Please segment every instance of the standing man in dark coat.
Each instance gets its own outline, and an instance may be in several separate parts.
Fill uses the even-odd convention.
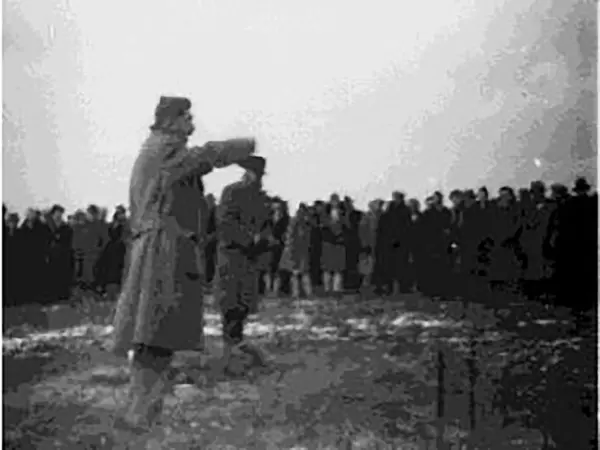
[[[452,205],[450,209],[451,216],[448,253],[449,263],[449,289],[453,294],[458,295],[460,290],[459,275],[461,263],[461,254],[459,248],[461,237],[461,227],[465,206],[465,195],[462,191],[455,189],[449,195]]]
[[[549,273],[549,267],[546,249],[549,236],[549,226],[552,209],[546,197],[546,185],[540,181],[535,181],[530,184],[529,199],[524,202],[520,201],[521,218],[523,227],[520,241],[523,252],[523,283],[524,293],[532,299],[538,300],[545,287]]]
[[[410,256],[410,234],[412,221],[410,209],[407,207],[404,193],[400,192],[394,192],[391,206],[388,212],[391,216],[391,220],[390,224],[392,228],[390,235],[392,239],[392,264],[390,267],[391,271],[392,289],[396,290],[396,283],[398,292],[402,293],[406,293],[410,292],[411,284],[409,256]]]
[[[40,220],[40,212],[32,209],[28,209],[25,220],[19,229],[19,238],[21,242],[22,253],[20,256],[21,260],[19,263],[23,269],[22,289],[24,301],[28,303],[40,301],[46,290],[48,279],[48,251],[50,238],[48,229]]]
[[[224,188],[218,209],[217,224],[219,240],[218,254],[219,304],[222,315],[224,344],[225,348],[224,357],[226,364],[226,371],[233,371],[234,357],[242,357],[244,353],[252,353],[252,349],[244,341],[244,329],[247,318],[258,302],[258,274],[256,263],[258,257],[268,250],[268,246],[262,244],[266,236],[261,234],[270,213],[266,206],[266,198],[262,191],[262,178],[264,174],[266,162],[264,158],[253,156],[237,164],[247,170],[241,181],[229,185]]]
[[[475,286],[479,280],[477,276],[477,266],[478,246],[481,241],[481,231],[478,225],[478,206],[475,194],[472,190],[466,190],[464,197],[463,208],[459,225],[458,240],[458,248],[460,255],[460,277],[462,288],[460,294],[467,295],[475,290]]]
[[[118,207],[114,213],[112,221],[109,226],[108,235],[108,244],[106,245],[98,263],[99,269],[99,277],[103,286],[105,286],[106,297],[108,301],[116,301],[121,284],[125,267],[126,248],[129,232],[128,221],[125,210]]]
[[[477,244],[477,261],[476,274],[481,277],[488,278],[491,260],[490,255],[494,244],[493,233],[494,218],[496,206],[490,199],[488,189],[484,186],[477,191],[477,200],[474,206],[473,217],[474,222],[473,225],[476,236],[475,240]]]
[[[379,262],[376,261],[377,268],[382,272],[382,278],[378,282],[377,293],[392,294],[396,292],[405,293],[410,291],[410,268],[409,261],[410,253],[409,238],[411,227],[411,213],[405,202],[405,195],[400,192],[394,192],[391,201],[381,217],[377,233],[381,240],[379,246]]]
[[[132,350],[130,381],[129,403],[125,417],[117,425],[138,430],[152,428],[162,412],[164,396],[170,390],[169,367],[175,352],[196,349],[202,338],[203,330],[199,323],[203,313],[203,272],[201,255],[204,236],[202,213],[205,209],[201,177],[216,168],[225,167],[245,159],[254,153],[255,143],[253,139],[236,139],[208,142],[200,147],[188,147],[188,140],[194,129],[191,101],[184,97],[168,97],[162,96],[157,104],[154,115],[154,122],[133,166],[129,190],[131,239],[129,244],[125,277],[115,312],[112,349],[117,355],[126,355]]]
[[[450,240],[450,234],[452,218],[450,210],[443,205],[443,194],[438,191],[433,194],[430,198],[430,206],[423,214],[422,221],[424,236],[424,256],[427,269],[425,286],[426,294],[435,297],[443,296],[447,294],[450,274],[450,263],[448,251]]]
[[[345,285],[345,289],[354,290],[358,290],[361,285],[360,274],[358,270],[358,265],[360,257],[361,247],[360,230],[360,226],[363,214],[354,208],[353,202],[351,198],[345,196],[344,201],[344,208],[347,226],[344,231],[345,233],[344,241],[346,245],[346,272],[344,276]]]
[[[598,231],[598,212],[597,197],[590,195],[591,187],[585,178],[577,178],[574,188],[574,196],[559,203],[558,212],[557,229],[555,243],[557,263],[556,269],[559,303],[570,308],[578,315],[588,312],[595,312],[597,308],[597,301]]]
[[[2,248],[3,254],[3,305],[8,306],[14,306],[18,304],[21,297],[20,288],[20,283],[22,271],[20,253],[21,255],[21,242],[20,235],[18,231],[19,217],[17,213],[11,213],[6,216],[3,229],[3,244]]]
[[[321,262],[324,236],[323,225],[326,208],[324,202],[318,200],[314,202],[313,206],[311,209],[311,222],[310,245],[310,274],[313,287],[317,287],[322,286],[322,279],[323,272],[321,266]]]
[[[72,255],[72,231],[63,218],[65,210],[61,205],[54,205],[51,209],[47,223],[48,231],[50,237],[49,246],[49,260],[50,292],[53,300],[63,300],[69,298],[72,278],[72,263],[71,259]]]

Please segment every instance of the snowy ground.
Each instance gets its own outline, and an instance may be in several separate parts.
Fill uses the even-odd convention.
[[[129,449],[378,449],[440,448],[441,443],[458,449],[469,442],[471,448],[541,448],[541,435],[532,424],[528,429],[518,422],[502,425],[502,417],[493,407],[495,389],[508,361],[523,353],[524,345],[516,346],[513,338],[497,330],[494,316],[482,308],[471,307],[466,312],[460,304],[434,304],[413,294],[393,301],[348,299],[307,301],[296,305],[288,300],[265,300],[261,313],[248,325],[250,339],[265,352],[270,362],[268,370],[251,369],[240,379],[225,378],[219,369],[220,345],[219,316],[209,308],[205,318],[206,349],[204,354],[190,353],[178,355],[175,365],[186,369],[187,375],[168,397],[162,427],[148,436],[132,436],[114,430],[112,424],[124,404],[127,378],[126,363],[103,350],[111,331],[108,305],[92,302],[76,308],[62,306],[46,311],[34,308],[5,312],[3,348],[4,378],[4,448]],[[468,372],[465,363],[471,341],[467,338],[471,323],[478,323],[476,354],[479,373],[475,395],[478,406],[476,429],[469,434]],[[445,359],[445,413],[442,420],[436,420],[438,393],[438,356],[441,351]],[[542,361],[551,361],[557,347],[575,344],[554,340]]]

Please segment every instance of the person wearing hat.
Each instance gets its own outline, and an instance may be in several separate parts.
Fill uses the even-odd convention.
[[[105,222],[101,220],[101,210],[94,204],[88,206],[85,212],[78,210],[75,215],[75,220],[76,224],[73,228],[73,240],[72,244],[73,250],[75,271],[74,271],[77,288],[85,290],[97,288],[97,264],[101,254],[105,246],[108,242],[108,227]]]
[[[130,180],[129,199],[131,238],[122,288],[115,310],[112,349],[116,354],[130,357],[131,370],[130,403],[126,414],[118,420],[119,426],[146,430],[156,423],[162,411],[163,399],[171,384],[166,376],[175,351],[196,349],[202,338],[203,288],[204,284],[201,261],[201,247],[203,240],[202,217],[204,197],[197,184],[200,177],[209,173],[215,168],[225,167],[246,159],[255,152],[255,139],[236,139],[208,142],[201,146],[189,147],[188,140],[194,129],[190,100],[184,97],[163,97],[159,101],[154,114],[154,122],[133,166]]]
[[[555,253],[555,286],[558,296],[558,301],[561,306],[570,308],[578,320],[578,327],[585,324],[590,325],[589,319],[597,317],[598,295],[597,297],[598,281],[597,275],[598,257],[598,207],[597,198],[588,194],[591,188],[585,179],[581,178],[575,182],[575,195],[559,203],[555,213],[553,243],[553,249]],[[566,198],[565,187],[561,195]]]
[[[266,205],[266,197],[262,191],[262,178],[264,174],[266,162],[264,158],[253,156],[237,164],[246,170],[241,181],[225,186],[218,209],[218,266],[220,294],[219,303],[222,315],[223,335],[225,347],[224,361],[226,372],[238,372],[244,369],[237,366],[245,354],[253,354],[252,350],[244,341],[244,325],[249,314],[255,309],[258,298],[258,277],[256,262],[258,256],[269,249],[264,244],[266,240],[264,226],[268,219],[269,211]]]
[[[576,195],[581,196],[588,195],[591,190],[591,186],[590,185],[585,177],[578,177],[575,182],[574,184],[573,191]]]
[[[81,209],[77,209],[73,215],[72,236],[73,270],[73,276],[76,289],[82,289],[87,286],[91,286],[93,279],[93,266],[89,264],[89,255],[90,240],[88,236],[88,222],[86,212]]]
[[[19,282],[20,282],[23,268],[21,241],[18,231],[18,227],[20,220],[18,213],[9,213],[5,212],[4,230],[3,237],[3,284],[2,288],[3,298],[3,304],[7,306],[17,306],[21,297]]]
[[[65,223],[64,218],[65,208],[55,203],[50,210],[46,224],[48,231],[49,240],[48,255],[49,280],[50,284],[49,289],[51,296],[50,300],[63,300],[69,298],[72,276],[71,259],[72,229]]]
[[[522,229],[520,239],[520,247],[524,254],[523,269],[523,285],[525,294],[532,300],[539,300],[543,293],[547,282],[550,264],[545,244],[548,238],[548,231],[552,210],[551,205],[546,197],[546,186],[544,182],[538,180],[532,182],[529,189],[530,201],[530,206],[522,211]]]

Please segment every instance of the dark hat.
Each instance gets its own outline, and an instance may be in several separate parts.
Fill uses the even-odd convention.
[[[560,183],[555,183],[551,185],[551,191],[556,195],[563,196],[567,196],[568,194],[568,188],[564,185]]]
[[[575,182],[574,184],[573,191],[576,192],[581,192],[583,193],[588,192],[592,189],[590,185],[587,181],[585,177],[578,177]]]
[[[168,118],[174,118],[182,115],[191,109],[191,101],[185,97],[173,97],[161,96],[159,101],[155,109],[155,119],[158,121]]]
[[[65,212],[65,208],[58,204],[54,204],[48,213],[53,214],[56,212],[64,213]]]
[[[126,211],[126,207],[124,205],[120,204],[115,207],[115,211],[125,213]]]
[[[449,196],[450,198],[459,197],[463,196],[464,195],[463,191],[462,191],[458,189],[454,189],[450,192]]]
[[[250,171],[260,176],[264,175],[265,171],[266,163],[266,159],[262,157],[253,155],[237,163],[240,167],[248,171]]]
[[[540,180],[535,180],[537,181],[532,181],[530,184],[530,191],[541,192],[545,192],[546,190],[546,186],[544,182]]]

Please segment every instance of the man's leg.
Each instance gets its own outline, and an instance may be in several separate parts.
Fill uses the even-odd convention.
[[[125,417],[127,425],[140,428],[150,428],[155,425],[162,411],[164,397],[170,388],[170,382],[168,378],[168,370],[173,357],[173,351],[157,347],[147,346],[143,344],[135,344],[133,350],[133,357],[131,361],[130,394],[131,403]]]
[[[302,288],[304,292],[305,297],[310,298],[308,299],[312,298],[313,294],[312,283],[310,275],[308,273],[304,272],[304,273],[300,274],[302,283]]]
[[[224,350],[223,358],[226,371],[238,372],[232,368],[232,357],[236,350],[243,341],[244,337],[244,326],[249,313],[249,301],[243,296],[243,289],[248,285],[248,261],[243,255],[229,251],[219,255],[219,272],[220,294],[219,303],[222,316],[222,323]],[[255,278],[251,288],[258,290],[258,274],[254,273]]]

